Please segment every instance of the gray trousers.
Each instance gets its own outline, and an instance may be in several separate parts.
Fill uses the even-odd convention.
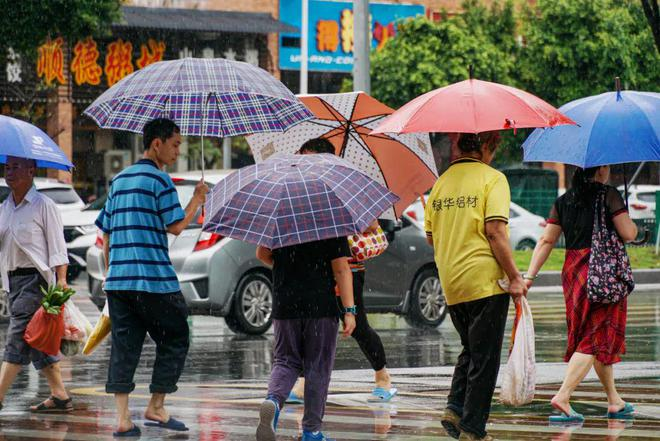
[[[281,409],[301,372],[305,377],[303,430],[310,431],[320,431],[325,408],[329,384],[334,363],[338,329],[338,320],[335,316],[326,318],[273,320],[274,334],[274,357],[268,391],[268,397],[278,402]]]
[[[10,315],[10,322],[8,328],[3,360],[13,364],[26,365],[32,362],[35,368],[39,370],[59,361],[58,357],[50,356],[29,346],[24,339],[24,334],[28,323],[41,305],[43,294],[40,290],[40,286],[48,287],[46,282],[38,273],[33,275],[17,276],[10,277],[10,291],[7,295]]]

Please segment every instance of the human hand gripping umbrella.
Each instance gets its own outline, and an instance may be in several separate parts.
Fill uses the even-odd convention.
[[[307,140],[321,137],[327,139],[335,148],[335,154],[347,160],[368,176],[386,187],[401,198],[394,206],[383,213],[382,218],[393,219],[400,217],[403,212],[416,198],[421,196],[433,186],[438,176],[428,134],[388,134],[370,135],[371,130],[395,110],[362,92],[299,96],[304,104],[316,117],[297,125],[284,133],[265,133],[248,136],[247,140],[257,163],[264,161],[275,153],[296,153]]]
[[[327,154],[303,155],[278,154],[261,163],[243,168],[233,173],[215,185],[206,201],[207,215],[203,226],[204,230],[272,249],[331,238],[344,237],[363,231],[380,215],[398,201],[397,196],[341,158]]]

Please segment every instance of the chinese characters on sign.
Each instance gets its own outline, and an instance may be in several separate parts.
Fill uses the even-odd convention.
[[[456,198],[446,197],[442,199],[437,199],[432,201],[431,204],[434,211],[446,211],[451,209],[455,207],[459,209],[470,208],[477,208],[478,196],[467,196],[460,196]]]
[[[96,85],[100,84],[102,69],[98,64],[99,53],[96,42],[90,37],[88,37],[77,42],[73,49],[73,59],[71,65],[71,70],[74,74],[74,80],[78,86],[87,83],[92,85]]]
[[[141,46],[141,55],[136,64],[140,69],[150,64],[163,60],[164,55],[166,46],[164,42],[160,41],[156,41],[150,38],[147,45],[143,44]]]
[[[342,49],[344,53],[352,53],[354,45],[353,39],[354,33],[354,22],[353,11],[349,9],[344,9],[341,13],[341,31]]]
[[[64,40],[60,37],[55,40],[49,40],[38,48],[37,75],[39,78],[43,78],[47,85],[51,85],[53,80],[57,80],[61,85],[65,83],[63,68],[64,70],[64,56],[62,47]]]
[[[333,20],[319,20],[317,23],[317,49],[321,52],[327,51],[330,52],[335,52],[339,45],[339,26],[337,22]]]
[[[8,50],[8,57],[7,55],[8,62],[6,67],[7,81],[10,83],[19,83],[22,81],[21,56],[18,54],[10,47]]]
[[[105,63],[105,71],[108,87],[113,85],[127,75],[133,72],[134,69],[132,63],[132,44],[129,42],[124,42],[121,38],[108,45]]]

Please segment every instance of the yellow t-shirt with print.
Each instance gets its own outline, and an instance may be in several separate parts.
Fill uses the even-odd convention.
[[[441,175],[431,191],[425,210],[425,231],[432,236],[436,263],[448,306],[476,300],[504,293],[496,281],[506,276],[504,272],[496,261],[485,234],[485,222],[499,219],[508,223],[510,204],[510,189],[505,175],[482,162],[475,159],[464,158],[453,162],[447,171]]]

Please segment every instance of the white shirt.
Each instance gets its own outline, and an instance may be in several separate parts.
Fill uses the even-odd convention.
[[[50,285],[55,282],[54,268],[61,265],[68,264],[68,256],[63,231],[63,226],[60,213],[53,201],[39,193],[33,185],[18,206],[15,205],[13,196],[11,193],[0,206],[0,273],[4,290],[10,290],[7,272],[20,268],[36,268]]]

